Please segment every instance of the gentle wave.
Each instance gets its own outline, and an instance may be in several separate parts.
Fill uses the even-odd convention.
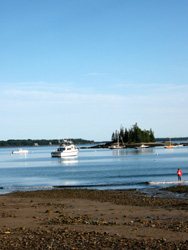
[[[164,173],[158,174],[160,173],[154,174],[149,174],[145,173],[147,174],[132,175],[116,175],[107,177],[105,177],[109,179],[116,178],[125,178],[129,177],[134,178],[140,177],[138,178],[143,177],[164,177]],[[173,173],[168,173],[170,174],[166,174],[166,178],[168,175],[168,177],[176,175]]]
[[[188,184],[188,181],[166,181],[154,182],[150,181],[148,182],[138,182],[120,183],[101,184],[97,184],[73,185],[63,185],[45,186],[34,186],[16,187],[0,187],[1,190],[16,190],[41,190],[60,189],[69,189],[67,188],[73,189],[77,189],[82,188],[80,189],[86,188],[84,189],[91,188],[100,188],[104,187],[108,188],[113,187],[117,187],[128,186],[126,187],[139,185],[143,186],[153,185],[161,185],[180,184]]]
[[[149,185],[162,185],[165,184],[163,185],[174,184],[187,184],[188,182],[188,181],[163,181],[159,182],[148,182]]]
[[[109,187],[118,187],[125,186],[142,185],[147,185],[150,183],[146,182],[131,182],[129,183],[120,183],[102,184],[97,184],[73,185],[63,185],[45,186],[34,186],[12,187],[0,187],[0,189],[13,190],[38,190],[59,189],[76,188],[74,189],[82,188],[86,188]]]
[[[27,189],[25,190],[30,189],[34,190],[33,189],[39,190],[42,189],[51,189],[54,187],[52,186],[42,186],[38,187],[34,186],[35,187],[0,187],[0,189],[16,190],[18,190]]]
[[[125,186],[131,186],[141,184],[139,185],[148,184],[148,182],[143,182],[141,183],[126,183],[110,184],[99,184],[83,185],[64,185],[52,186],[55,188],[84,188],[99,187],[110,187]]]

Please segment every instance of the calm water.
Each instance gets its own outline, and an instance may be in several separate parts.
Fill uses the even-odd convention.
[[[177,178],[176,174],[177,168],[181,168],[183,172],[182,180],[188,185],[188,147],[179,147],[172,149],[165,149],[161,147],[140,150],[132,149],[111,150],[109,149],[80,149],[78,157],[70,159],[51,158],[51,151],[56,149],[56,147],[26,147],[29,151],[28,155],[11,154],[12,150],[16,150],[18,148],[0,148],[0,194],[18,190],[49,189],[58,188],[68,188],[72,187],[77,188],[108,189],[125,189],[138,188],[136,189],[155,187],[155,186],[162,187],[170,185],[177,185]]]

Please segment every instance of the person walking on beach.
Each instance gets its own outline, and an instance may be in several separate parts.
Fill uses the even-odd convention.
[[[178,168],[177,174],[178,176],[178,181],[181,181],[182,171]]]

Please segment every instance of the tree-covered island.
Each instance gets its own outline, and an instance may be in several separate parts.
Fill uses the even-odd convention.
[[[154,133],[152,129],[148,130],[144,129],[143,131],[142,129],[138,127],[137,123],[135,123],[128,131],[128,129],[123,127],[122,125],[120,128],[120,130],[116,130],[116,131],[112,133],[111,141],[91,147],[92,148],[109,148],[113,149],[116,148],[117,150],[117,146],[119,146],[123,148],[133,148],[139,146],[144,143],[145,144],[146,144],[150,147],[160,146],[164,146],[164,143],[158,142],[157,144],[155,138]]]
[[[148,130],[142,130],[142,129],[138,127],[137,123],[135,123],[129,130],[126,128],[124,129],[121,125],[120,130],[121,131],[116,130],[112,135],[112,142],[116,142],[118,141],[121,143],[144,143],[142,142],[147,143],[153,142],[152,143],[156,141],[154,135],[154,131],[153,133],[152,129]]]

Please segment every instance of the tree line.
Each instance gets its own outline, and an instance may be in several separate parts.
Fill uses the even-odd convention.
[[[115,142],[119,141],[121,144],[121,142],[126,143],[133,143],[150,142],[154,142],[156,141],[154,135],[154,131],[153,133],[152,129],[148,130],[143,130],[138,127],[137,123],[135,123],[129,130],[126,128],[124,129],[121,125],[120,130],[121,131],[116,130],[112,135],[112,141]]]
[[[188,141],[188,137],[174,137],[170,139],[172,140],[170,141]],[[169,141],[169,137],[163,137],[161,138],[156,138],[156,141]]]
[[[4,141],[0,141],[0,147],[12,147],[35,146],[42,146],[55,145],[59,145],[61,141],[57,139],[48,140],[44,139],[39,139],[35,140],[29,139],[9,139],[11,140]],[[91,140],[85,140],[80,138],[78,139],[68,139],[66,140],[70,140],[75,144],[79,145],[80,144],[92,144],[95,142]]]

